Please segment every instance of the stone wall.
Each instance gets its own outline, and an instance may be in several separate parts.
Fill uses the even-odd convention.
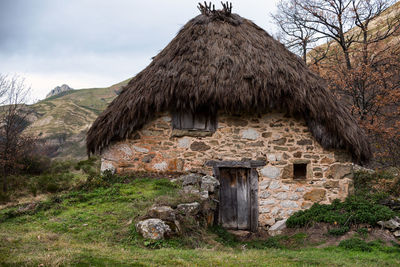
[[[180,172],[200,172],[206,174],[212,174],[212,168],[204,166],[206,161],[213,160],[235,161],[248,159],[255,160],[263,160],[267,162],[266,166],[259,168],[259,223],[261,227],[273,225],[277,220],[285,219],[298,210],[308,208],[315,202],[328,203],[337,198],[344,199],[352,187],[352,167],[351,160],[347,154],[342,151],[326,151],[316,142],[306,126],[304,121],[286,117],[279,113],[272,113],[257,117],[237,117],[220,115],[218,119],[218,130],[214,133],[176,131],[171,129],[171,117],[166,113],[161,115],[132,136],[129,140],[115,143],[107,148],[102,155],[102,169],[113,169],[119,173],[135,171]],[[294,179],[293,165],[298,163],[307,164],[307,176],[303,179]]]

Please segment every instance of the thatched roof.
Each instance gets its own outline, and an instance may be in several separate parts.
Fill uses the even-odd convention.
[[[275,40],[265,31],[250,21],[230,12],[229,7],[217,12],[203,7],[202,13],[188,22],[177,35],[153,60],[148,66],[131,80],[121,93],[96,120],[87,134],[87,149],[89,154],[99,152],[113,141],[125,139],[154,117],[156,113],[164,111],[209,109],[230,113],[265,113],[273,109],[303,116],[316,140],[325,148],[343,148],[350,152],[355,160],[361,162],[367,160],[370,155],[370,148],[364,133],[344,107],[326,87],[324,81],[310,70],[301,59],[287,50],[282,44]]]

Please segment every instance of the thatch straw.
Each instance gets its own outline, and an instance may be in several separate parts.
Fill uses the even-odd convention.
[[[326,87],[324,81],[308,69],[302,60],[290,52],[280,43],[272,38],[269,34],[249,20],[243,18],[224,9],[220,11],[205,12],[188,22],[166,48],[161,51],[146,68],[130,81],[120,94],[96,120],[87,134],[87,149],[89,154],[98,152],[114,141],[127,138],[151,119],[157,112],[180,110],[209,110],[230,113],[250,113],[263,114],[273,109],[304,117],[312,134],[324,148],[342,148],[350,152],[355,160],[359,162],[366,161],[370,156],[370,148],[364,133],[353,118],[344,107]]]

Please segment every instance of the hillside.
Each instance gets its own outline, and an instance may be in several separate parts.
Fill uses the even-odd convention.
[[[388,31],[388,26],[387,22],[392,21],[395,17],[399,15],[400,9],[400,1],[394,4],[388,8],[379,16],[374,18],[371,22],[369,26],[369,32],[371,36],[375,36],[377,32],[382,33]],[[311,50],[307,54],[307,64],[311,65],[315,63],[314,61],[314,57],[318,58],[323,54],[324,54],[327,49],[328,43],[329,45],[328,54],[318,63],[322,65],[326,63],[329,59],[337,57],[337,53],[341,53],[341,49],[337,43],[331,40],[330,42],[323,44],[317,46]],[[379,47],[384,48],[389,46],[398,47],[400,46],[400,33],[398,30],[397,33],[390,36],[384,41],[379,41],[377,46],[375,48]],[[360,35],[360,30],[358,27],[354,27],[347,32],[346,31],[346,35]],[[361,44],[354,43],[350,50],[351,53],[355,51],[359,51]]]
[[[45,141],[49,148],[49,153],[51,157],[64,158],[72,158],[81,159],[86,156],[85,140],[86,132],[90,126],[97,117],[117,95],[118,90],[128,83],[130,79],[124,81],[106,88],[101,88],[85,89],[66,91],[52,97],[47,98],[37,103],[27,107],[31,114],[29,118],[30,124],[24,132],[31,134]]]

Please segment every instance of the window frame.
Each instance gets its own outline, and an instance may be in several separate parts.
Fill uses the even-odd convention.
[[[192,112],[172,112],[171,117],[172,115],[172,129],[175,130],[189,131],[208,132],[215,132],[218,126],[217,125],[218,121],[217,116],[210,113],[198,112]],[[204,125],[204,127],[198,126],[200,125]]]
[[[293,179],[296,180],[305,180],[307,179],[308,171],[308,163],[293,163]],[[302,175],[299,175],[299,171],[300,173]]]

